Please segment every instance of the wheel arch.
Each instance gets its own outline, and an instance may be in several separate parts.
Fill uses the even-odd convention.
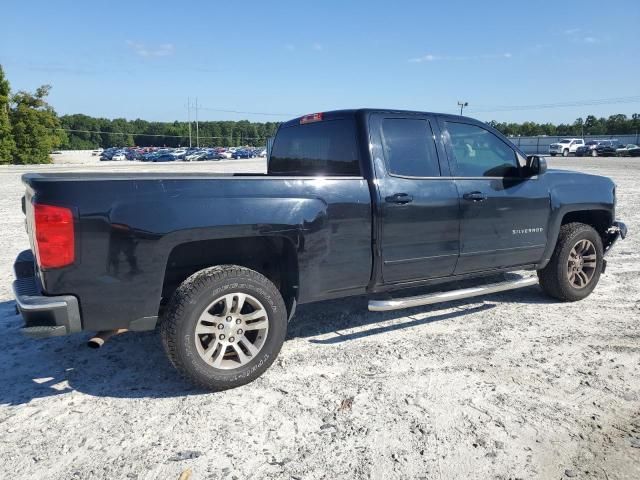
[[[568,209],[557,214],[556,221],[551,223],[549,235],[549,240],[544,255],[543,260],[537,265],[536,269],[542,269],[547,265],[556,246],[560,229],[564,225],[570,223],[582,223],[593,227],[605,244],[607,239],[607,230],[612,225],[614,218],[611,210],[600,205],[586,205],[581,208]]]
[[[162,288],[162,304],[166,303],[180,284],[194,273],[208,267],[219,265],[236,265],[257,271],[272,281],[283,297],[289,318],[293,315],[297,303],[299,279],[297,251],[293,241],[288,236],[256,236],[252,237],[240,237],[205,239],[184,242],[173,246],[166,260]]]

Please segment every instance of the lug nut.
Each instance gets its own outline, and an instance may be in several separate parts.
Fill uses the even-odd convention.
[[[219,328],[220,330],[224,329],[224,325],[223,324],[219,324],[218,326],[218,330]]]
[[[240,335],[244,332],[243,331],[242,329],[238,329],[237,334]]]
[[[232,342],[235,340],[235,337],[229,337],[229,341]]]
[[[233,319],[232,318],[231,316],[227,316],[226,319],[227,322],[229,322]]]
[[[240,319],[236,319],[236,324],[240,324],[241,322],[241,320]]]
[[[225,339],[225,335],[223,334],[222,333],[219,337],[220,340],[224,340]]]

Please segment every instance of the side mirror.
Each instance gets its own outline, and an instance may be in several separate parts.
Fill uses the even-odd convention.
[[[536,155],[532,155],[527,157],[526,170],[528,176],[533,176],[540,175],[544,174],[547,170],[547,163],[544,157]]]

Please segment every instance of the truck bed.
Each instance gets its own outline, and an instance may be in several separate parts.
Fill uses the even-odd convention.
[[[154,322],[162,296],[165,275],[172,252],[177,246],[222,238],[246,238],[277,239],[295,250],[299,264],[299,303],[314,301],[350,293],[362,293],[370,280],[372,265],[371,240],[371,198],[367,181],[358,177],[309,178],[187,173],[120,172],[108,173],[33,173],[22,176],[27,188],[26,203],[39,202],[72,208],[76,214],[77,261],[70,267],[37,273],[46,295],[74,294],[78,296],[85,329],[128,328],[137,322],[146,325]]]

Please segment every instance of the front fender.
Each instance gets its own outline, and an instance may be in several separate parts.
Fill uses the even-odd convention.
[[[544,268],[549,262],[555,248],[563,221],[568,214],[582,212],[605,212],[608,218],[608,225],[612,224],[615,214],[615,186],[610,179],[602,177],[592,177],[600,180],[589,185],[582,182],[561,183],[554,186],[550,189],[550,200],[551,210],[548,228],[547,245],[545,249],[542,261],[537,265],[538,270]]]

